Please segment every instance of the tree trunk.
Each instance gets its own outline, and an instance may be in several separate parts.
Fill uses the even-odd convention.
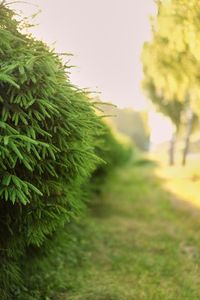
[[[183,151],[182,164],[182,166],[185,166],[186,165],[186,161],[189,150],[190,140],[191,135],[192,131],[193,124],[194,118],[194,114],[191,110],[190,116],[188,121],[186,134],[185,143]]]
[[[175,164],[175,151],[176,137],[176,133],[174,133],[173,132],[172,137],[170,141],[169,152],[169,165],[171,165],[171,166]]]

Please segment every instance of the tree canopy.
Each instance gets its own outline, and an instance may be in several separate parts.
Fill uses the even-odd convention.
[[[173,101],[175,99],[183,103],[188,96],[194,113],[200,114],[200,104],[198,98],[200,93],[199,82],[199,71],[200,47],[199,36],[200,22],[199,17],[200,3],[196,0],[189,1],[175,0],[165,0],[161,1],[158,1],[158,12],[156,18],[152,19],[152,32],[153,36],[150,42],[145,43],[142,55],[145,77],[147,76],[154,83],[157,93],[162,93],[166,101]]]

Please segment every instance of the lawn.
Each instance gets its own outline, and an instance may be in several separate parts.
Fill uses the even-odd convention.
[[[163,188],[164,182],[154,174],[157,167],[143,164],[144,165],[129,165],[114,172],[107,182],[102,195],[97,199],[85,224],[84,235],[79,241],[81,252],[78,262],[67,267],[66,271],[68,275],[66,277],[68,290],[61,294],[55,299],[70,300],[190,300],[200,300],[200,214],[198,209],[186,205],[174,195],[169,193]]]

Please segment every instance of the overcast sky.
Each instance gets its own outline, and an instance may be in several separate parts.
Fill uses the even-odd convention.
[[[59,0],[55,1],[51,0],[32,0],[31,3],[37,5],[42,10],[36,20],[38,26],[32,30],[35,36],[50,44],[56,43],[55,47],[57,51],[68,52],[75,54],[70,63],[77,67],[72,70],[71,79],[73,83],[81,87],[90,88],[91,90],[101,92],[101,99],[105,101],[110,101],[122,107],[135,107],[139,108],[144,106],[144,98],[140,89],[140,83],[142,76],[142,67],[140,61],[140,55],[143,43],[150,35],[150,31],[149,14],[155,14],[155,6],[153,0]],[[26,15],[30,15],[38,9],[34,5],[24,4],[17,4],[16,7],[22,9]]]

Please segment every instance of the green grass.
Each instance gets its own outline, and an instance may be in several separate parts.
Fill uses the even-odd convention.
[[[85,226],[83,235],[80,244],[81,254],[77,263],[66,269],[68,285],[68,291],[61,294],[55,299],[64,300],[190,300],[200,300],[200,213],[184,205],[172,195],[166,192],[162,187],[162,182],[153,175],[155,166],[150,165],[141,166],[127,166],[116,171],[109,179],[106,185],[102,196],[94,206]]]

